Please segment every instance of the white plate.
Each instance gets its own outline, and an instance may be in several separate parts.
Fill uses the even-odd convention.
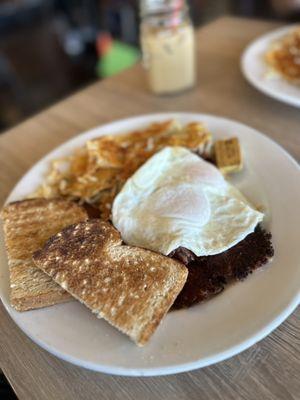
[[[299,244],[300,228],[300,173],[298,165],[284,150],[271,140],[247,126],[225,119],[207,115],[182,113],[148,115],[119,121],[97,128],[78,136],[59,147],[35,165],[21,180],[12,192],[7,201],[19,200],[34,189],[41,180],[48,167],[49,161],[69,153],[75,148],[84,144],[86,140],[105,134],[116,134],[143,127],[154,121],[165,120],[174,117],[185,123],[192,121],[202,121],[206,123],[216,139],[236,135],[240,140],[244,153],[246,168],[233,182],[256,204],[268,205],[269,211],[265,224],[273,232],[275,255],[273,262],[261,271],[255,273],[243,282],[233,284],[222,293],[209,301],[186,310],[175,311],[168,315],[149,342],[144,348],[138,348],[124,335],[120,333],[103,320],[98,320],[88,309],[76,302],[23,313],[19,313],[10,307],[8,296],[9,289],[8,270],[3,244],[1,252],[1,264],[0,295],[8,312],[20,328],[33,340],[45,349],[63,359],[81,366],[106,373],[137,376],[170,374],[200,368],[220,361],[239,353],[263,338],[284,321],[299,303],[300,261]]]
[[[294,85],[280,77],[273,79],[267,79],[266,75],[268,68],[264,60],[264,55],[273,41],[280,38],[293,29],[296,25],[289,25],[266,34],[254,41],[247,47],[242,56],[241,63],[241,67],[244,75],[249,82],[251,84],[256,88],[267,95],[272,97],[278,100],[295,106],[300,108],[300,86]]]

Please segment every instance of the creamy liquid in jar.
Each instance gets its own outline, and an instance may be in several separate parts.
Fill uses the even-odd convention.
[[[167,29],[163,29],[151,27],[143,27],[142,32],[141,39],[144,57],[144,62],[147,72],[150,89],[155,93],[160,94],[169,94],[183,90],[192,87],[195,83],[196,76],[195,71],[195,47],[194,30],[191,24],[183,24],[176,27],[171,27]]]

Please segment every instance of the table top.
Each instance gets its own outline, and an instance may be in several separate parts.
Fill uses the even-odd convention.
[[[0,136],[0,203],[2,204],[13,187],[30,166],[52,149],[69,138],[92,127],[121,118],[153,112],[182,111],[209,113],[231,118],[249,125],[263,132],[277,141],[298,160],[300,159],[300,113],[297,109],[278,102],[259,93],[246,82],[242,76],[239,64],[242,51],[249,42],[266,31],[273,29],[278,25],[261,21],[224,17],[200,29],[197,34],[198,54],[198,84],[195,89],[177,96],[167,97],[156,97],[146,90],[143,71],[139,65],[115,77],[94,84],[82,91],[50,108]],[[0,304],[0,365],[20,400],[69,399],[183,399],[258,399],[296,399],[300,392],[299,372],[300,368],[299,329],[299,308],[278,328],[269,336],[243,353],[219,364],[191,372],[163,377],[133,378],[110,376],[76,367],[49,354],[35,344],[20,331]]]

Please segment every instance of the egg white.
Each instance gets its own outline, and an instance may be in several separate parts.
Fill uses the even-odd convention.
[[[230,248],[245,238],[249,233],[253,232],[257,224],[263,220],[263,214],[254,209],[241,193],[225,180],[217,168],[183,147],[167,147],[153,156],[129,178],[114,201],[112,209],[112,219],[115,226],[120,232],[124,241],[128,244],[150,249],[166,255],[181,246],[190,250],[198,256],[206,256],[220,253]]]

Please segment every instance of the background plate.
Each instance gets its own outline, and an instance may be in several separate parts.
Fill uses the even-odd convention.
[[[278,39],[293,29],[297,25],[289,25],[264,35],[254,41],[247,47],[242,56],[241,63],[242,71],[245,77],[249,82],[251,84],[261,92],[278,100],[295,106],[300,108],[300,85],[294,85],[281,78],[270,79],[266,79],[266,75],[268,68],[264,60],[264,55],[272,42]]]
[[[143,375],[160,375],[181,372],[212,364],[234,355],[260,340],[278,326],[296,307],[299,302],[300,262],[299,244],[300,228],[300,214],[298,210],[300,202],[300,170],[295,161],[278,145],[253,129],[233,121],[208,115],[181,113],[148,115],[114,122],[97,128],[82,134],[67,142],[49,154],[35,165],[21,180],[13,190],[7,201],[20,199],[34,190],[40,182],[48,168],[50,160],[68,154],[75,148],[84,144],[88,139],[107,134],[116,134],[140,128],[155,121],[177,118],[183,123],[194,121],[205,122],[215,139],[236,135],[241,143],[245,160],[245,169],[232,180],[253,203],[267,206],[269,211],[264,224],[273,232],[275,255],[273,262],[262,270],[255,273],[244,282],[233,284],[221,294],[209,301],[186,310],[175,311],[168,315],[150,341],[144,348],[138,348],[127,337],[108,325],[105,321],[99,320],[84,306],[75,302],[22,313],[17,312],[9,306],[9,280],[7,262],[3,244],[3,236],[1,228],[0,277],[0,296],[8,312],[21,329],[38,344],[53,354],[65,360],[84,367],[107,373],[138,376]]]

